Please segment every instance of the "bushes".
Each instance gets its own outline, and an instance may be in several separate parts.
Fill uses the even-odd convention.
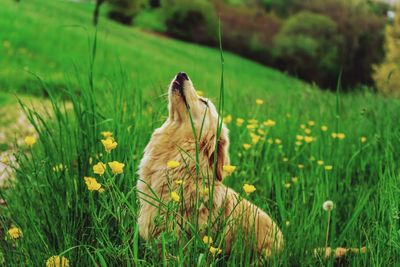
[[[218,20],[213,7],[209,2],[200,0],[166,0],[162,2],[162,7],[164,11],[164,17],[167,30],[166,33],[173,37],[184,40],[209,45],[213,45],[217,43]]]
[[[275,40],[275,46],[274,50],[275,54],[283,68],[286,68],[290,73],[295,74],[302,78],[310,81],[314,81],[324,86],[328,86],[334,82],[339,72],[339,58],[338,47],[342,44],[342,39],[338,32],[336,23],[327,17],[318,14],[307,12],[301,12],[287,19]]]
[[[139,11],[142,5],[144,5],[145,1],[143,0],[109,0],[110,8],[108,13],[108,17],[123,24],[127,24],[128,25],[132,24],[132,21],[134,17]]]

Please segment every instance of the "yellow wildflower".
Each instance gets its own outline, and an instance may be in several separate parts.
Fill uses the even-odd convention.
[[[170,195],[171,199],[172,200],[176,202],[179,202],[180,201],[180,197],[178,193],[175,191],[173,191],[173,193],[172,191]]]
[[[123,173],[123,169],[125,165],[126,164],[121,163],[117,161],[111,161],[113,162],[109,162],[108,164],[111,169],[113,174],[119,174]]]
[[[298,168],[300,169],[304,169],[304,165],[302,164],[298,164]]]
[[[277,123],[273,120],[269,119],[263,122],[263,124],[267,127],[274,127],[276,124]]]
[[[69,267],[69,260],[65,257],[55,256],[53,256],[48,259],[47,259],[46,263],[46,267]]]
[[[101,188],[101,184],[97,182],[98,181],[94,178],[90,177],[84,177],[85,182],[89,191],[97,191]]]
[[[223,122],[226,124],[229,124],[232,120],[232,115],[228,115],[223,118]]]
[[[260,136],[255,134],[251,134],[252,142],[253,144],[257,144],[259,142],[260,138]]]
[[[209,191],[210,191],[208,187],[204,187],[206,188],[203,188],[202,193],[204,197],[208,197],[209,193]]]
[[[278,138],[277,138],[274,140],[275,144],[279,145],[282,144],[282,140]]]
[[[99,189],[98,192],[101,193],[105,192],[105,189],[103,187]]]
[[[100,176],[104,174],[106,169],[106,165],[104,163],[100,162],[97,163],[97,164],[93,166],[93,172],[96,174],[100,175]]]
[[[204,92],[200,90],[197,90],[197,95],[200,96],[204,96]]]
[[[308,125],[310,126],[314,126],[315,125],[315,121],[310,120],[309,122],[308,120]]]
[[[286,221],[285,223],[286,227],[289,227],[290,225],[290,221]]]
[[[178,185],[182,185],[183,184],[183,180],[181,179],[177,179],[179,180],[175,180],[175,184]]]
[[[296,140],[301,141],[304,139],[304,136],[300,135],[296,135]]]
[[[337,136],[337,138],[342,140],[346,137],[344,133],[338,133]]]
[[[323,160],[319,160],[318,159],[317,164],[321,166],[324,165],[324,161]]]
[[[229,174],[233,173],[235,171],[236,167],[237,166],[229,165],[223,165],[223,171]]]
[[[311,133],[311,129],[307,128],[305,128],[304,131],[304,133],[309,134]]]
[[[360,138],[361,143],[365,143],[367,141],[367,137],[363,136]]]
[[[256,124],[249,124],[246,126],[248,130],[253,130],[259,126]]]
[[[170,169],[174,169],[180,166],[180,162],[172,160],[171,160],[167,162],[167,168]]]
[[[298,181],[298,177],[292,177],[292,181],[293,183],[297,183]]]
[[[307,143],[311,143],[313,141],[313,137],[309,136],[305,136],[304,139],[305,142]]]
[[[24,140],[25,144],[29,146],[30,147],[32,147],[37,141],[37,139],[33,136],[26,136]]]
[[[258,124],[258,120],[256,119],[249,119],[248,122],[250,124],[256,124],[254,125]]]
[[[263,135],[265,135],[266,134],[264,130],[260,129],[257,130],[258,134]]]
[[[256,101],[255,101],[257,105],[261,105],[265,103],[264,102],[262,99],[256,99]]]
[[[222,253],[222,250],[220,248],[216,248],[212,246],[210,246],[209,250],[212,255],[214,256],[218,255]]]
[[[244,145],[243,143],[243,147],[246,151],[247,150],[251,148],[251,145],[246,143]]]
[[[336,132],[332,132],[331,135],[333,139],[334,137],[334,139],[338,137],[338,134]]]
[[[106,152],[110,153],[111,151],[112,150],[116,148],[118,144],[114,140],[112,137],[109,137],[109,138],[101,140],[102,143],[106,151]]]
[[[101,135],[105,138],[107,139],[111,137],[112,137],[113,133],[109,131],[103,131],[102,133],[101,131]]]
[[[237,118],[236,121],[237,126],[242,126],[242,125],[244,121],[245,120],[241,118]]]
[[[283,162],[288,162],[289,159],[287,157],[283,157],[282,161],[283,159]]]
[[[285,183],[285,185],[284,185],[286,189],[288,189],[292,186],[291,185],[290,183]]]
[[[301,123],[300,128],[304,130],[306,127],[306,125],[304,124],[302,124]]]
[[[322,127],[321,125],[321,130],[325,132],[328,130],[328,127],[324,125]]]
[[[302,144],[302,142],[301,141],[297,141],[294,143],[298,146],[301,146]]]
[[[13,239],[17,239],[21,237],[22,237],[22,233],[21,229],[18,228],[14,226],[12,226],[8,231],[8,235]]]
[[[274,140],[271,138],[270,138],[266,141],[270,144],[273,144]]]
[[[202,240],[203,240],[204,244],[209,245],[210,245],[214,242],[213,241],[212,237],[210,237],[206,235],[205,235]]]
[[[8,164],[9,162],[9,161],[8,157],[4,156],[2,157],[0,162],[4,164]]]
[[[325,165],[325,170],[330,171],[334,168],[333,167],[332,165]]]
[[[248,184],[244,184],[243,187],[243,189],[247,195],[251,194],[252,193],[256,190],[256,187],[254,185]]]

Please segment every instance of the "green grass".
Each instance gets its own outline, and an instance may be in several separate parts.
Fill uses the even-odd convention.
[[[230,54],[225,55],[224,113],[233,116],[229,124],[231,144],[230,153],[232,163],[238,169],[225,180],[226,184],[265,210],[277,221],[285,236],[285,249],[281,255],[267,262],[253,253],[249,247],[237,240],[231,255],[211,256],[196,229],[177,237],[168,231],[149,243],[138,237],[136,222],[138,208],[135,187],[138,177],[136,173],[142,152],[154,129],[160,126],[167,116],[166,85],[178,70],[186,70],[197,88],[218,103],[221,69],[219,51],[151,35],[101,19],[94,73],[94,84],[90,83],[90,44],[94,42],[89,7],[72,3],[53,1],[23,1],[19,4],[6,1],[0,10],[0,37],[6,56],[0,62],[0,84],[5,90],[48,95],[53,104],[50,117],[26,110],[40,137],[31,150],[21,146],[17,155],[16,182],[14,188],[0,191],[8,206],[1,216],[0,250],[6,266],[43,266],[49,256],[61,254],[69,259],[72,266],[195,266],[236,266],[262,263],[278,266],[294,266],[333,265],[334,261],[315,258],[311,255],[313,248],[324,246],[328,215],[322,208],[322,203],[330,198],[334,203],[329,238],[329,246],[358,247],[367,246],[367,254],[348,257],[342,261],[348,266],[396,266],[400,261],[399,205],[400,116],[398,100],[385,98],[366,92],[338,95],[321,91],[285,75]],[[125,163],[124,173],[116,176],[108,172],[103,176],[93,175],[92,166],[100,160],[106,162],[116,160]],[[119,146],[109,154],[102,148],[100,131],[112,130]],[[243,148],[244,143],[253,143],[248,127],[250,119],[258,119],[257,124],[266,134],[254,132],[263,137],[248,150]],[[95,176],[105,189],[105,193],[89,192],[85,184],[83,176]],[[13,224],[24,232],[21,238],[11,241],[6,233]],[[255,184],[257,190],[249,196],[243,195],[243,183]],[[296,135],[311,136],[316,140],[310,143],[296,144]],[[41,77],[48,91],[44,94],[41,82],[24,70],[25,66]],[[220,232],[211,232],[215,245],[224,243]],[[271,129],[261,123],[269,118],[277,122]],[[332,139],[331,132],[345,133],[345,139]],[[317,164],[317,159],[334,168],[330,171]],[[241,127],[236,124],[237,117],[246,119]],[[254,103],[256,98],[264,99],[264,104],[259,106]],[[173,216],[165,219],[172,224],[176,223]],[[175,205],[167,203],[172,215]],[[328,131],[322,131],[320,126],[328,126]],[[306,135],[303,125],[312,132]],[[61,171],[52,167],[64,165]],[[367,137],[366,142],[361,142],[361,136]]]

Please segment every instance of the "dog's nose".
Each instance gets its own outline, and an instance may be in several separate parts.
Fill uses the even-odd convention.
[[[176,78],[177,80],[181,80],[181,81],[185,80],[189,80],[189,79],[186,73],[184,72],[179,72],[178,74],[177,72]]]

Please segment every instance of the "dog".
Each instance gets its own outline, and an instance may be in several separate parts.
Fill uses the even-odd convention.
[[[139,167],[137,189],[140,206],[138,221],[140,236],[146,240],[151,240],[167,229],[167,225],[159,220],[166,212],[166,203],[171,203],[171,192],[181,192],[179,198],[179,212],[174,216],[187,222],[186,226],[182,225],[176,229],[178,235],[187,232],[189,222],[199,226],[199,235],[204,234],[207,226],[211,224],[215,233],[219,230],[214,222],[218,220],[225,221],[223,230],[226,253],[230,254],[236,234],[241,231],[242,235],[247,238],[252,236],[253,245],[256,250],[270,257],[282,250],[284,242],[282,232],[274,221],[263,211],[223,184],[224,174],[223,165],[230,165],[228,129],[221,121],[216,108],[211,101],[198,95],[188,75],[183,72],[179,72],[172,81],[168,90],[169,106],[169,116],[160,128],[156,129],[146,147]],[[168,168],[167,163],[172,160],[178,162],[179,166],[175,168]]]

